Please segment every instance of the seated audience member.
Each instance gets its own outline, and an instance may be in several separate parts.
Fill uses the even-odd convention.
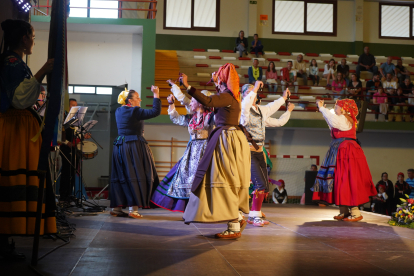
[[[373,101],[374,105],[370,108],[375,112],[375,122],[379,121],[378,120],[379,114],[383,114],[385,117],[385,121],[388,122],[388,101],[387,94],[384,93],[382,86],[379,86],[377,89],[378,92],[373,95]]]
[[[338,72],[336,76],[336,77],[332,83],[332,90],[331,90],[334,96],[333,98],[336,99],[344,98],[346,94],[346,82],[343,78],[343,77],[342,73]]]
[[[385,191],[385,186],[383,185],[379,185],[377,189],[378,193],[373,199],[373,202],[371,206],[372,208],[372,212],[378,213],[381,214],[386,214],[387,210],[388,200],[388,196],[386,192]]]
[[[262,79],[262,68],[258,66],[259,62],[258,59],[253,59],[253,64],[248,70],[249,82],[250,84],[254,84],[257,80],[261,81]]]
[[[302,56],[301,54],[297,56],[297,60],[294,61],[293,65],[293,69],[296,70],[297,77],[302,78],[303,78],[304,82],[304,85],[307,85],[307,81],[306,64],[304,60],[303,62],[303,54]]]
[[[414,198],[414,169],[409,169],[407,170],[408,178],[406,180],[407,184],[409,185],[411,189],[411,193],[409,194],[410,198]]]
[[[337,67],[337,73],[342,73],[343,78],[346,82],[347,87],[349,83],[349,65],[346,64],[346,59],[342,59],[340,64]]]
[[[376,74],[378,71],[378,67],[374,65],[376,65],[375,57],[371,54],[369,52],[369,47],[368,46],[364,47],[364,53],[360,56],[358,60],[358,64],[356,67],[356,73],[358,78],[360,78],[360,72],[363,71],[368,71],[374,73],[372,74]]]
[[[393,75],[395,80],[396,80],[397,73],[395,65],[392,62],[392,58],[390,57],[388,57],[386,62],[381,65],[379,70],[383,81],[386,79],[386,75],[389,74]]]
[[[257,58],[258,56],[260,54],[258,53],[263,51],[263,46],[261,42],[258,38],[258,34],[254,34],[254,40],[252,42],[251,51],[254,51],[256,56]]]
[[[319,71],[316,60],[314,59],[312,59],[309,68],[309,76],[312,80],[313,82],[313,86],[315,86],[315,82],[317,83],[316,85],[319,86]]]
[[[276,185],[276,187],[273,191],[272,196],[273,202],[276,204],[286,204],[287,202],[288,197],[287,192],[285,188],[285,184],[283,180],[282,181],[281,179],[277,181],[281,183],[280,186]]]
[[[406,94],[406,95],[408,98],[408,111],[410,114],[410,122],[413,122],[414,112],[414,86],[410,94]]]
[[[364,97],[360,97],[362,96],[362,84],[360,80],[358,79],[356,74],[354,72],[351,76],[351,81],[349,82],[348,89],[348,97],[349,99],[353,99],[356,103],[359,108],[360,103],[358,102]]]
[[[403,66],[402,61],[401,59],[397,61],[396,71],[399,84],[400,84],[404,83],[405,79],[410,78],[410,72]]]
[[[248,44],[247,38],[244,37],[244,32],[242,29],[239,33],[239,37],[236,38],[236,46],[234,52],[239,51],[239,56],[242,57],[244,52],[246,55],[248,54],[246,48],[247,50]]]
[[[406,104],[407,98],[404,94],[403,96],[403,91],[401,87],[398,87],[396,95],[392,98],[393,108],[393,112],[396,113],[407,113],[408,109],[408,107]],[[395,121],[397,116],[398,115],[393,115],[392,121]],[[402,115],[402,121],[405,122],[405,115]]]
[[[411,197],[414,196],[410,193],[412,193],[412,189],[410,185],[405,181],[404,180],[404,174],[401,172],[397,175],[398,179],[396,183],[395,184],[395,200],[396,204],[401,204],[401,198],[406,199],[406,196],[404,195],[407,195]]]
[[[367,95],[366,99],[369,103],[372,99],[372,95],[376,93],[379,86],[382,86],[380,79],[379,74],[374,74],[372,80],[369,80],[366,84],[366,95]]]
[[[394,186],[392,182],[388,178],[388,174],[384,171],[381,176],[381,180],[376,184],[376,188],[379,193],[379,187],[382,186],[384,187],[384,191],[387,195],[388,197],[386,207],[387,215],[391,215],[395,210],[394,197]],[[375,200],[375,196],[374,195],[373,200]]]
[[[277,71],[275,67],[275,65],[273,61],[270,61],[266,73],[266,83],[268,84],[268,88],[269,92],[277,92],[278,86],[278,78]],[[273,86],[273,90],[272,88]]]
[[[386,76],[386,80],[383,81],[382,84],[384,91],[389,97],[389,102],[392,102],[392,96],[394,96],[396,95],[396,91],[398,87],[397,81],[393,80],[392,74],[388,73]]]
[[[335,60],[333,59],[331,59],[328,64],[326,64],[324,68],[323,77],[327,79],[327,86],[330,86],[330,79],[334,79],[334,74],[336,73],[336,69]]]
[[[403,93],[405,96],[409,96],[407,95],[410,94],[414,86],[411,82],[412,81],[408,78],[406,78],[400,85],[401,89],[402,87]]]
[[[287,63],[287,67],[281,69],[281,76],[282,80],[281,83],[282,87],[282,91],[285,91],[286,87],[286,85],[289,86],[294,86],[294,90],[296,94],[298,91],[298,84],[297,80],[296,71],[292,69],[292,61],[288,61]]]

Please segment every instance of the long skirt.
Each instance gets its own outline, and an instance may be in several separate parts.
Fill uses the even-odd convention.
[[[42,139],[40,136],[37,141],[33,142],[30,140],[39,132],[39,123],[29,110],[8,109],[5,113],[0,113],[0,234],[9,235],[33,235],[35,226],[39,184],[39,180],[37,170]],[[57,232],[56,223],[54,198],[52,187],[47,185],[45,180],[45,194],[43,206],[40,234],[52,234]]]
[[[313,193],[313,200],[327,204],[332,204],[348,206],[358,206],[369,202],[369,197],[377,194],[367,162],[362,148],[353,140],[345,140],[345,138],[333,139],[329,150],[318,172],[314,185],[312,189]]]
[[[162,208],[175,212],[184,212],[184,211],[189,199],[192,185],[197,168],[200,161],[203,156],[207,143],[207,139],[201,140],[193,140],[189,142],[184,154],[180,160],[163,179],[155,191],[151,201],[156,205]]]
[[[114,142],[112,158],[112,165],[110,187],[110,208],[120,207],[124,208],[130,206],[137,206],[141,208],[150,208],[150,200],[155,187],[159,186],[159,181],[155,166],[153,155],[145,139],[141,136],[119,136]]]
[[[243,132],[234,128],[222,131],[214,150],[212,159],[206,174],[195,192],[190,194],[190,198],[187,207],[183,216],[185,223],[196,222],[209,223],[230,221],[238,218],[239,210],[245,213],[249,212],[250,159],[250,149],[246,138]]]

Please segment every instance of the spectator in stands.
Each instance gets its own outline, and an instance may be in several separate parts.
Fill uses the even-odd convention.
[[[408,102],[409,106],[408,107],[408,111],[410,114],[410,122],[413,122],[414,112],[414,86],[410,94],[406,94],[407,97],[408,95]]]
[[[405,122],[405,117],[404,113],[407,113],[408,107],[406,104],[407,98],[408,97],[404,96],[403,91],[401,87],[399,87],[395,96],[392,98],[393,108],[394,113],[403,113],[402,116],[402,121]],[[393,115],[392,121],[395,122],[396,120],[397,115]]]
[[[411,82],[412,81],[408,78],[407,78],[401,83],[400,87],[402,88],[403,92],[404,95],[408,96],[408,94],[410,94],[414,86]]]
[[[404,83],[405,79],[410,78],[410,72],[403,66],[402,61],[401,59],[397,61],[396,71],[399,84],[400,84]]]
[[[268,67],[266,73],[266,83],[268,84],[268,88],[269,92],[277,92],[278,86],[278,81],[277,83],[278,78],[277,71],[275,67],[275,65],[273,61],[271,61],[270,63],[269,61]],[[273,86],[273,90],[272,88]]]
[[[349,99],[353,99],[356,103],[359,108],[360,106],[360,102],[359,102],[362,98],[362,84],[355,73],[354,72],[351,76],[351,80],[348,86],[348,89]]]
[[[406,199],[406,196],[404,195],[407,195],[411,197],[413,196],[411,186],[405,181],[404,180],[404,174],[401,172],[397,175],[398,179],[396,183],[395,184],[395,200],[396,204],[401,204],[401,198]]]
[[[382,78],[383,82],[386,78],[386,75],[389,74],[393,75],[396,81],[397,77],[397,71],[395,66],[392,62],[392,58],[390,56],[387,58],[387,62],[382,64],[380,67],[379,71],[380,71]]]
[[[290,86],[294,86],[295,93],[299,92],[298,91],[298,84],[297,80],[296,71],[292,69],[292,61],[288,61],[287,63],[287,67],[281,69],[281,75],[282,79],[281,83],[282,87],[282,91],[284,91],[286,87],[286,85]]]
[[[262,68],[258,66],[259,62],[258,59],[253,59],[253,66],[249,67],[248,71],[249,81],[250,84],[254,84],[257,80],[261,81],[262,79]]]
[[[327,79],[327,86],[331,86],[329,82],[330,82],[330,79],[334,79],[334,74],[336,73],[336,69],[335,60],[333,59],[331,59],[328,64],[326,64],[324,69],[323,76],[323,77]]]
[[[410,198],[414,198],[414,169],[409,169],[407,170],[408,178],[406,180],[407,184],[409,185],[411,189],[411,193],[409,194]]]
[[[236,38],[236,46],[234,50],[235,52],[238,51],[239,51],[239,56],[242,57],[244,52],[246,55],[248,54],[246,48],[247,50],[248,44],[247,38],[244,37],[244,32],[242,29],[239,33],[239,37]]]
[[[254,51],[256,56],[257,58],[258,56],[260,54],[258,53],[263,51],[263,46],[261,42],[258,38],[258,34],[254,34],[254,40],[252,42],[251,51]]]
[[[303,55],[299,54],[297,57],[297,61],[296,59],[293,64],[293,69],[296,70],[297,77],[303,78],[304,82],[304,85],[307,85],[307,81],[306,64],[304,60],[303,62]]]
[[[397,83],[393,78],[392,74],[388,73],[386,76],[386,80],[384,80],[382,84],[385,91],[385,92],[388,96],[389,97],[388,102],[392,103],[392,97],[396,95],[396,91],[398,87],[398,85]]]
[[[388,122],[388,101],[387,94],[384,93],[383,88],[381,85],[377,88],[377,93],[374,93],[373,97],[373,101],[374,105],[370,108],[375,112],[375,122],[379,121],[378,120],[379,114],[383,114],[385,117],[385,121]]]
[[[341,62],[341,64],[337,66],[337,72],[340,73],[338,72],[342,73],[343,78],[346,82],[347,87],[349,83],[349,65],[346,64],[346,59],[342,59]]]
[[[334,99],[339,99],[344,98],[344,95],[346,95],[346,82],[343,78],[343,74],[339,72],[338,72],[335,79],[333,80],[332,85],[332,90],[331,90],[334,96]]]
[[[375,74],[378,72],[378,67],[374,65],[376,65],[375,57],[371,54],[369,52],[369,48],[367,45],[364,49],[364,53],[360,56],[358,60],[358,64],[356,68],[356,73],[358,78],[360,78],[360,72],[363,71],[367,71],[371,72]]]
[[[381,180],[376,184],[376,188],[379,193],[381,191],[379,190],[380,186],[384,186],[384,192],[387,194],[388,198],[386,206],[386,210],[388,215],[392,215],[390,214],[395,211],[394,198],[394,186],[392,182],[388,178],[388,173],[384,172],[383,172],[381,176]],[[373,199],[374,201],[376,196],[374,196]]]
[[[315,86],[315,81],[317,84],[318,87],[319,85],[319,71],[316,60],[314,59],[312,59],[309,68],[309,75],[313,82],[313,86]]]
[[[366,99],[369,103],[372,99],[372,95],[376,93],[379,86],[383,86],[382,85],[380,81],[379,74],[377,73],[378,74],[374,74],[372,80],[369,80],[366,84],[366,95],[367,95]]]

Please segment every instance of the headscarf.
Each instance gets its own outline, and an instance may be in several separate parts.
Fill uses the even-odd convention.
[[[239,82],[240,84],[239,76],[236,70],[234,65],[230,63],[226,63],[226,64],[220,67],[216,74],[219,78],[221,82],[226,83],[227,87],[232,93],[234,98],[239,102],[240,102],[240,91]]]
[[[342,99],[344,100],[340,100],[336,101],[336,105],[340,106],[346,113],[346,115],[348,115],[351,117],[355,124],[355,126],[357,125],[357,121],[356,117],[358,114],[358,108],[354,100],[350,99]]]
[[[129,92],[125,87],[125,90],[120,93],[118,97],[118,103],[122,105],[126,105],[126,100]]]

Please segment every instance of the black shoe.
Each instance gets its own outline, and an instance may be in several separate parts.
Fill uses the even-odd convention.
[[[15,250],[15,243],[12,239],[12,243],[7,245],[6,247],[0,249],[0,257],[1,255],[4,259],[11,260],[23,260],[26,258],[24,254],[20,253]]]

